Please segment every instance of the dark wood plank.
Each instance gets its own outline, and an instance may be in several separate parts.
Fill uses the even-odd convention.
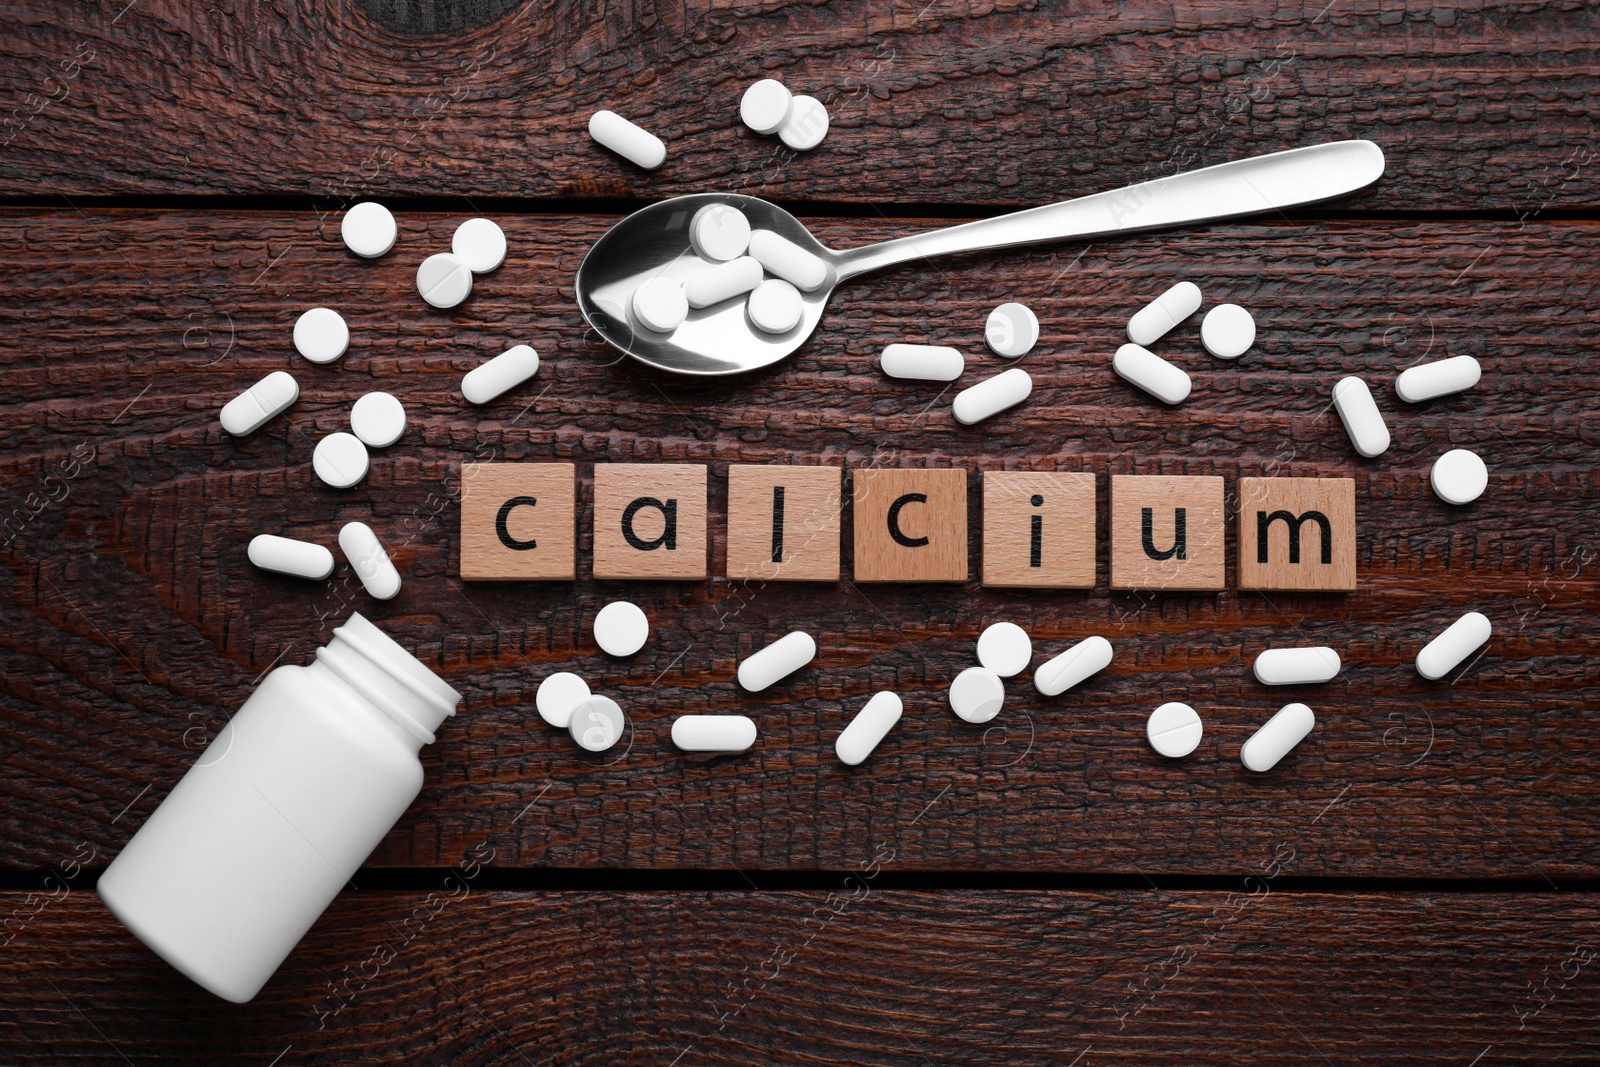
[[[119,3],[12,7],[0,45],[0,101],[6,116],[0,194],[267,193],[313,195],[331,205],[348,196],[663,196],[718,187],[777,197],[861,202],[1044,203],[1225,159],[1333,139],[1371,136],[1389,151],[1389,178],[1361,204],[1390,209],[1512,208],[1525,213],[1600,203],[1600,173],[1592,146],[1597,82],[1592,58],[1593,12],[1588,5],[1446,2],[1404,10],[1378,0],[1118,5],[904,0],[887,4],[532,4],[473,26],[448,12],[431,21],[442,33],[422,39],[397,35],[351,0],[303,11],[256,0],[215,10]],[[829,104],[833,131],[822,148],[801,158],[737,123],[737,97],[750,82],[771,74]],[[587,115],[610,106],[652,128],[671,143],[669,163],[649,176],[599,150],[585,135]]]

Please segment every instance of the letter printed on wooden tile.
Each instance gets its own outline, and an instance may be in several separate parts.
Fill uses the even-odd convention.
[[[842,506],[842,468],[829,466],[757,465],[730,464],[728,471],[727,557],[726,574],[729,579],[759,579],[773,581],[838,581],[840,574],[840,517]]]
[[[1221,476],[1113,476],[1111,480],[1111,589],[1115,590],[1223,590],[1226,569],[1224,483]]]
[[[968,577],[967,544],[967,477],[965,469],[864,469],[852,470],[852,517],[854,529],[854,579],[867,582],[965,582]]]
[[[1090,473],[984,471],[983,478],[982,585],[996,587],[1093,588],[1096,576],[1096,476]]]
[[[571,580],[575,578],[575,468],[571,463],[502,462],[463,464],[461,477],[460,524],[460,576],[465,580]]]
[[[1279,591],[1348,591],[1356,589],[1355,480],[1348,478],[1242,478],[1239,482],[1239,589]]]
[[[703,579],[707,573],[707,467],[695,464],[621,464],[597,463],[594,468],[593,576],[598,579]]]

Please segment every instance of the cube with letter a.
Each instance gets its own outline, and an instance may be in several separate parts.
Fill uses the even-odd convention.
[[[596,464],[594,470],[593,576],[598,579],[646,578],[655,579],[703,579],[707,573],[707,467],[693,464]]]

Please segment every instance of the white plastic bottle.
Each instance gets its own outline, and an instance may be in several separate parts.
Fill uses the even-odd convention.
[[[417,754],[460,701],[458,693],[360,614],[353,614],[309,666],[282,665],[269,674],[108,868],[98,883],[99,895],[117,918],[145,943],[189,978],[225,1000],[242,1003],[252,999],[421,790],[424,772]]]

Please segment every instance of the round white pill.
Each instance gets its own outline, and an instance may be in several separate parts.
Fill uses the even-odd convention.
[[[619,705],[613,700],[604,696],[591,696],[572,707],[567,727],[572,738],[581,748],[591,752],[601,752],[613,747],[621,737],[626,725],[625,717]]]
[[[765,689],[808,664],[816,655],[817,647],[813,638],[805,632],[795,630],[748,657],[738,667],[737,678],[740,685],[748,691],[757,692]]]
[[[614,656],[629,656],[639,651],[648,640],[650,629],[648,618],[640,608],[630,602],[618,601],[604,606],[597,615],[593,624],[593,632],[596,643],[607,653]]]
[[[771,79],[764,79],[751,85],[743,94],[740,105],[740,116],[745,125],[757,133],[768,135],[778,132],[790,115],[792,98],[789,90],[781,82]]]
[[[1253,318],[1247,310],[1235,304],[1222,304],[1211,309],[1202,320],[1201,337],[1204,347],[1214,356],[1225,359],[1236,359],[1249,349],[1254,342],[1256,330]]]
[[[1192,707],[1179,702],[1169,702],[1161,705],[1152,712],[1147,722],[1147,736],[1150,744],[1159,754],[1171,758],[1177,758],[1189,755],[1196,749],[1202,737],[1203,731],[1202,721]]]
[[[1300,703],[1292,703],[1285,706],[1251,736],[1241,748],[1240,757],[1244,767],[1255,772],[1269,771],[1292,749],[1311,732],[1315,725],[1315,715],[1309,707]]]
[[[341,527],[338,537],[340,547],[368,593],[378,599],[393,599],[401,589],[401,577],[376,534],[366,523],[350,522]]]
[[[355,204],[345,212],[341,222],[341,237],[347,248],[355,254],[367,258],[381,257],[392,249],[397,239],[397,225],[391,212],[380,203],[368,201]]]
[[[472,218],[460,224],[453,235],[451,252],[464,263],[471,272],[480,274],[492,271],[501,265],[506,255],[507,243],[502,229],[493,221],[485,218]]]
[[[755,288],[748,299],[747,310],[750,321],[761,331],[771,334],[781,334],[793,329],[798,325],[802,317],[803,301],[795,286],[781,279],[768,279]]]
[[[405,409],[398,399],[385,392],[371,392],[360,397],[351,408],[351,424],[353,433],[364,444],[370,447],[380,448],[390,446],[403,434],[406,424]]]
[[[330,576],[335,566],[335,560],[330,550],[319,544],[263,533],[253,538],[248,546],[247,555],[251,563],[260,569],[312,580],[322,580]]]
[[[536,350],[526,345],[517,345],[475,368],[464,376],[462,383],[462,395],[473,404],[486,404],[505,392],[532,377],[538,370],[540,363]]]
[[[880,360],[882,371],[893,378],[938,381],[954,381],[964,371],[964,355],[953,347],[896,343],[884,347]]]
[[[787,147],[796,151],[805,151],[815,148],[826,136],[829,126],[829,116],[823,104],[812,96],[800,95],[792,98],[789,114],[778,131],[778,136]]]
[[[671,738],[676,748],[689,752],[736,753],[748,750],[757,738],[756,724],[748,716],[738,715],[694,714],[681,716],[674,721],[671,731]]]
[[[1175,284],[1131,317],[1127,326],[1128,339],[1136,345],[1145,346],[1157,340],[1198,309],[1202,301],[1201,291],[1193,282],[1184,281]]]
[[[980,636],[977,643],[977,655],[981,665],[1002,677],[1012,677],[1026,669],[1032,657],[1032,642],[1024,629],[1014,623],[1002,622],[987,627]]]
[[[1130,343],[1120,346],[1114,356],[1113,367],[1117,374],[1134,385],[1170,405],[1181,403],[1189,395],[1191,388],[1191,377],[1180,368],[1137,344]]]
[[[270,374],[230,401],[221,410],[219,418],[224,430],[233,436],[242,436],[255,432],[267,421],[284,411],[298,398],[298,384],[291,375],[283,371],[277,371]]]
[[[1020,303],[1011,302],[1000,305],[989,314],[985,330],[986,342],[992,351],[998,355],[1015,358],[1025,355],[1036,344],[1039,334],[1039,323],[1031,309]]]
[[[1113,657],[1113,649],[1108,640],[1096,635],[1084,639],[1040,666],[1034,673],[1035,688],[1043,695],[1052,696],[1063,693],[1109,665]]]
[[[703,268],[690,275],[684,282],[684,292],[691,308],[705,308],[751,291],[761,284],[764,276],[760,263],[751,256],[740,256],[730,261]]]
[[[472,272],[461,258],[451,253],[437,253],[427,258],[419,265],[416,278],[418,292],[429,305],[441,309],[455,308],[470,295],[472,288]]]
[[[536,705],[539,715],[548,725],[558,728],[568,727],[573,709],[592,695],[589,686],[583,678],[570,672],[559,672],[546,677],[540,684],[536,693]]]
[[[1445,453],[1433,464],[1430,475],[1430,484],[1438,497],[1448,503],[1456,505],[1465,505],[1477,499],[1487,488],[1488,472],[1483,460],[1473,452],[1463,449],[1454,449]]]
[[[1031,394],[1032,382],[1027,372],[1018,367],[1013,367],[964,389],[956,395],[952,403],[952,412],[955,418],[964,425],[972,425],[1020,403]]]
[[[987,722],[995,717],[1002,707],[1004,698],[1004,684],[999,675],[986,667],[972,667],[964,670],[953,680],[949,688],[949,702],[954,713],[965,722],[979,724]]]
[[[689,232],[691,244],[697,253],[708,259],[720,262],[732,260],[744,255],[749,245],[751,229],[748,219],[740,210],[725,204],[708,204],[697,211],[690,223]]]
[[[647,329],[661,333],[670,333],[683,323],[688,313],[688,302],[681,283],[664,277],[656,277],[645,282],[635,289],[631,303],[635,319]]]
[[[359,483],[367,475],[369,464],[367,448],[360,439],[349,433],[337,432],[327,436],[316,444],[313,455],[313,470],[324,483],[335,488],[349,488]]]
[[[347,351],[349,340],[349,330],[341,315],[331,309],[319,307],[306,310],[297,320],[293,330],[293,340],[296,350],[306,359],[317,364],[325,364],[335,361]]]

